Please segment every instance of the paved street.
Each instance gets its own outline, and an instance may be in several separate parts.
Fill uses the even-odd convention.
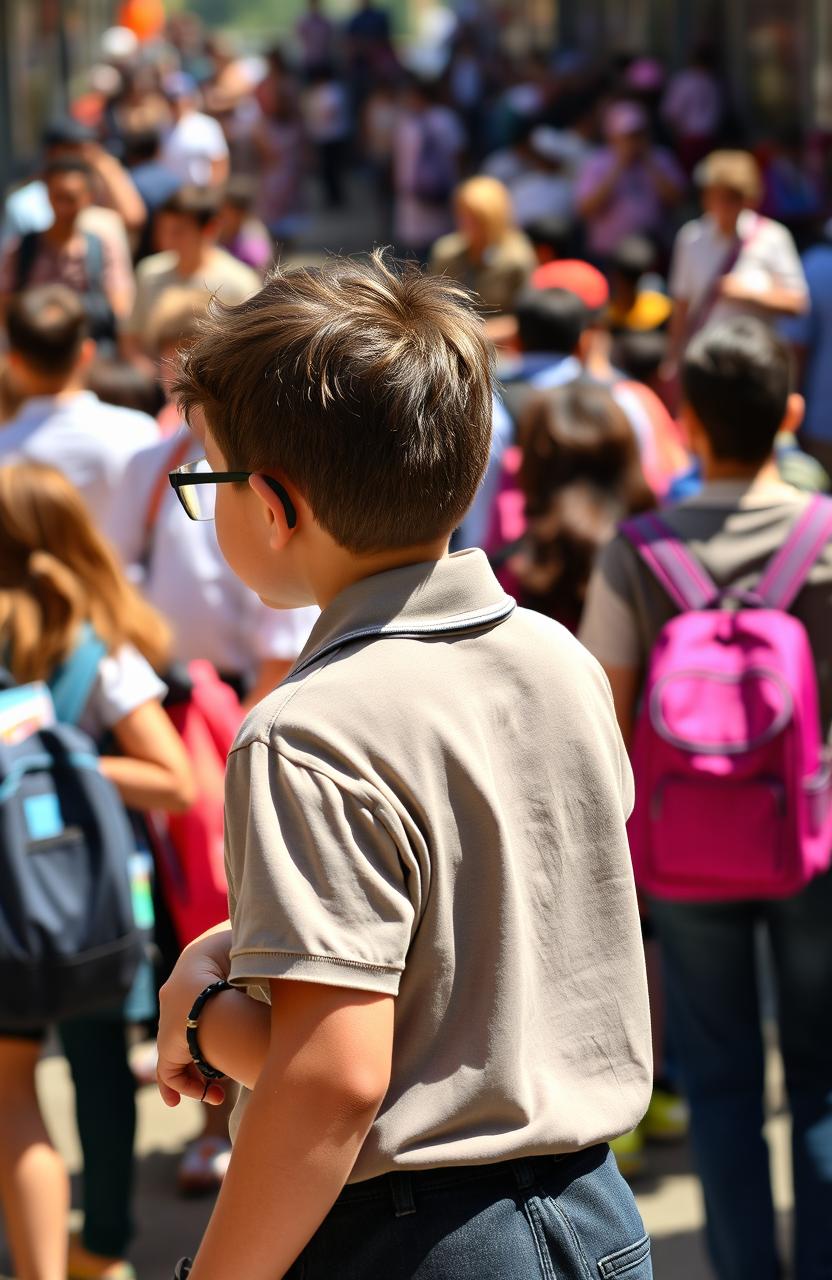
[[[139,1092],[139,1176],[137,1214],[139,1229],[132,1254],[140,1280],[170,1280],[174,1263],[181,1254],[193,1251],[210,1211],[210,1201],[180,1200],[175,1187],[177,1157],[183,1143],[197,1132],[199,1124],[198,1105],[184,1101],[177,1110],[166,1110],[153,1087],[144,1087]],[[641,1211],[653,1238],[655,1280],[711,1280],[700,1237],[702,1210],[698,1185],[691,1172],[688,1153],[684,1146],[651,1150],[651,1169],[636,1185]],[[77,1174],[80,1164],[77,1140],[72,1122],[72,1090],[64,1061],[52,1056],[42,1063],[39,1083],[48,1124],[73,1173]],[[788,1177],[788,1123],[779,1113],[768,1127],[773,1150],[777,1201],[785,1226],[791,1201]],[[779,1091],[777,1064],[773,1059],[771,1092],[776,1110]],[[0,1271],[8,1271],[8,1263],[0,1241]],[[77,1177],[74,1200],[78,1202]]]

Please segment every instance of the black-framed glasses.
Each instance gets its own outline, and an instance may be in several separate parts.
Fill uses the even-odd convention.
[[[252,474],[263,474],[243,471],[216,472],[211,470],[208,460],[204,458],[184,465],[169,473],[170,482],[189,518],[195,521],[209,521],[214,519],[216,502],[216,485],[223,483],[247,483]],[[297,512],[284,486],[271,476],[261,476],[280,500],[284,510],[288,527],[295,528],[297,521]]]

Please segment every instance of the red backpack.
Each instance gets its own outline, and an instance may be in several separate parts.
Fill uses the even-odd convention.
[[[245,713],[235,692],[222,681],[210,661],[196,660],[187,665],[187,676],[166,703],[169,716],[183,740],[199,788],[195,804],[184,813],[158,815],[153,828],[155,857],[162,893],[180,945],[184,947],[197,936],[228,917],[227,888],[224,865],[224,791],[226,760]],[[168,473],[183,462],[191,446],[191,438],[177,439],[151,495],[145,519],[145,544],[150,547],[153,529],[168,483]]]

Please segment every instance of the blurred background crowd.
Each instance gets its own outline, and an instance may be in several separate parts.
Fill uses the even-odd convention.
[[[207,662],[238,699],[239,713],[286,675],[315,622],[315,611],[271,614],[225,570],[209,524],[185,527],[166,473],[202,457],[171,396],[174,357],[192,340],[213,297],[233,305],[254,294],[274,262],[312,264],[328,251],[362,251],[381,243],[470,289],[494,342],[498,379],[491,464],[476,504],[456,536],[456,546],[482,546],[516,598],[577,630],[595,557],[624,517],[698,492],[702,477],[677,420],[680,361],[692,336],[718,319],[750,314],[777,329],[792,347],[807,411],[776,442],[781,477],[801,490],[826,491],[832,471],[832,28],[824,1],[789,4],[627,3],[427,3],[203,4],[202,13],[148,0],[117,4],[21,0],[2,7],[0,126],[5,193],[0,249],[0,464],[22,459],[57,468],[81,491],[96,530],[110,540],[123,572],[170,629],[164,659],[153,663],[170,690],[177,667]],[[131,1077],[112,1093],[121,1124],[122,1184],[91,1172],[86,1233],[71,1256],[73,1275],[124,1277],[130,1230]],[[229,1158],[224,1113],[212,1112],[204,1135],[185,1151],[179,1175],[183,1192],[215,1189]],[[670,1080],[661,1080],[652,1122],[658,1137],[684,1133],[686,1116]],[[127,666],[112,674],[112,714],[158,692]],[[21,1074],[0,1108],[32,1106],[30,1066],[0,1052],[0,1072]],[[620,1152],[629,1172],[640,1170],[643,1134]],[[81,1132],[88,1161],[107,1161],[106,1143]],[[176,904],[161,902],[158,932],[176,923]],[[150,1051],[132,1067],[146,1080],[154,1070]],[[163,953],[184,941],[174,927]],[[182,807],[184,783],[167,807]]]

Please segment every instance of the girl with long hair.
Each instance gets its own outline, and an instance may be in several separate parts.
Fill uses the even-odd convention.
[[[526,532],[507,564],[524,604],[558,620],[575,631],[578,625],[589,578],[598,552],[624,518],[653,507],[656,501],[642,471],[637,440],[624,412],[603,386],[580,378],[555,391],[543,392],[530,401],[520,418],[518,429],[522,458],[517,479],[525,501]]]
[[[34,462],[18,461],[0,467],[0,652],[17,683],[48,679],[91,631],[107,648],[78,726],[98,742],[109,736],[118,754],[102,754],[100,766],[128,807],[136,811],[184,809],[193,801],[193,779],[184,747],[161,705],[166,688],[155,672],[167,662],[168,634],[164,620],[144,602],[124,576],[113,552],[98,532],[80,495],[58,470]],[[119,1010],[62,1023],[59,1030],[75,1082],[79,1129],[84,1155],[84,1229],[82,1239],[71,1241],[67,1258],[68,1176],[62,1160],[50,1143],[39,1108],[34,1078],[46,1027],[13,1031],[0,1027],[0,1196],[18,1280],[127,1280],[133,1271],[123,1259],[130,1233],[129,1213],[135,1116],[134,1085],[127,1060],[125,1024]]]

